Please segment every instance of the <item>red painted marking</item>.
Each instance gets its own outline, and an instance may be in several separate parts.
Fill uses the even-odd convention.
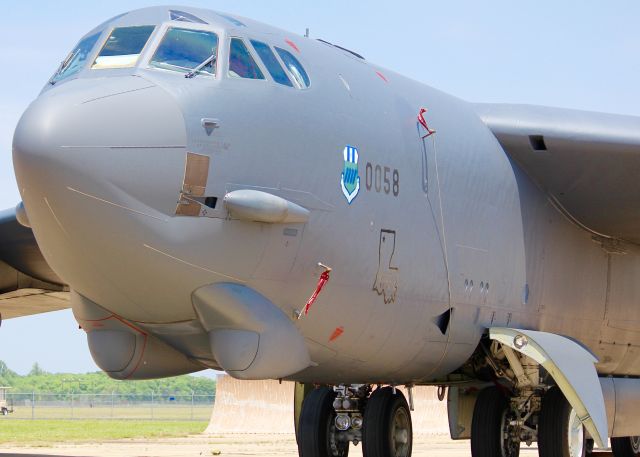
[[[292,41],[288,39],[286,39],[285,42],[290,46],[297,52],[299,53],[300,51],[296,44]]]
[[[144,358],[144,354],[147,346],[148,334],[141,329],[130,323],[125,320],[117,315],[113,314],[109,316],[104,318],[91,320],[91,319],[84,321],[91,324],[95,328],[100,327],[104,327],[104,322],[109,320],[114,319],[118,321],[126,326],[139,333],[144,336],[143,344],[140,355],[133,370],[124,378],[126,379],[130,379],[138,369]]]
[[[139,333],[144,336],[143,344],[140,355],[133,370],[124,378],[129,380],[135,373],[138,369],[140,365],[143,361],[148,339],[148,334],[141,329],[125,320],[117,315],[113,314],[109,316],[99,319],[92,319],[84,320],[84,322],[90,323],[93,328],[105,327],[104,322],[114,319],[118,321],[126,326]]]
[[[428,133],[422,137],[423,139],[435,133],[436,132],[435,130],[430,128],[427,123],[424,117],[424,115],[427,111],[427,109],[423,108],[422,107],[418,115],[418,120],[419,122],[424,128]]]
[[[113,315],[114,318],[119,321],[123,324],[140,333],[146,337],[147,335],[147,333],[142,330],[141,329],[126,321],[122,318],[116,315]]]
[[[307,302],[303,310],[303,315],[307,315],[311,307],[316,300],[318,296],[327,282],[329,281],[330,277],[330,270],[328,270],[323,272],[320,276],[316,289]]]
[[[382,72],[376,71],[376,74],[383,80],[388,83],[388,79],[381,73]]]
[[[340,326],[341,327],[338,327],[334,330],[329,339],[329,342],[332,342],[341,336],[344,332],[344,327]]]
[[[112,315],[110,315],[110,316],[98,319],[85,319],[84,321],[88,322],[92,322],[105,321],[110,319],[114,316]]]
[[[90,323],[95,327],[99,325],[94,324],[97,322],[102,322],[114,319],[141,334],[147,337],[147,333],[143,331],[143,330],[128,322],[119,316],[114,314],[107,317],[98,319],[91,319],[84,320],[82,321]],[[100,325],[101,327],[105,325]]]

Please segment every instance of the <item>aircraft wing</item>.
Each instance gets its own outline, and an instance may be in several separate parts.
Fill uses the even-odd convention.
[[[0,211],[0,314],[2,319],[18,317],[69,308],[69,290],[51,269],[43,257],[31,230],[19,224],[16,218],[15,210]]]
[[[493,133],[509,156],[542,188],[562,211],[580,225],[598,235],[640,243],[640,140],[640,117],[618,115],[526,105],[488,104],[476,104],[476,111]]]

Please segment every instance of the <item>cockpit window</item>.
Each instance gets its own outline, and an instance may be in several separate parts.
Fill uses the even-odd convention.
[[[192,14],[185,12],[177,10],[169,10],[171,20],[198,23],[203,24],[207,24],[207,22],[196,16]]]
[[[296,82],[300,88],[304,88],[309,87],[310,83],[309,77],[304,69],[298,60],[289,52],[281,48],[275,48],[285,65]]]
[[[61,64],[56,72],[50,80],[51,85],[59,81],[69,77],[79,72],[83,68],[85,63],[101,34],[102,33],[98,32],[81,40],[74,49]]]
[[[100,53],[96,59],[92,67],[93,69],[116,68],[122,68],[131,67],[135,65],[141,52],[148,40],[155,27],[153,26],[116,27],[111,33]]]
[[[230,22],[232,24],[238,27],[246,27],[246,25],[240,21],[235,18],[228,15],[223,14],[219,13],[215,13],[219,16]]]
[[[291,87],[293,87],[293,85],[268,44],[255,40],[251,40],[251,43],[268,70],[270,74],[277,83]]]
[[[229,64],[229,76],[252,79],[265,79],[262,72],[252,57],[242,39],[238,38],[232,38],[230,43]]]
[[[207,65],[200,69],[200,73],[215,74],[216,64],[215,56],[217,56],[218,46],[218,36],[212,32],[179,28],[169,28],[162,40],[150,63],[154,67],[178,71],[189,72],[207,60],[212,56],[214,56]]]

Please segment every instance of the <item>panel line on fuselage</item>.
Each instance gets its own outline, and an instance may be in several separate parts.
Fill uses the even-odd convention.
[[[87,197],[94,199],[103,203],[111,205],[137,214],[142,215],[164,222],[168,222],[168,220],[152,215],[121,205],[109,201],[78,190],[71,187],[67,186],[67,189],[71,191]]]
[[[143,244],[144,247],[184,264],[213,274],[218,275],[237,282],[243,284],[247,283],[244,280],[227,275],[223,273],[218,272],[199,265],[194,264],[179,258],[146,244]]]
[[[438,197],[439,214],[440,218],[442,251],[447,281],[448,305],[448,310],[450,314],[450,318],[448,326],[446,345],[439,359],[435,364],[431,373],[437,371],[444,361],[448,353],[451,342],[452,329],[455,324],[455,316],[451,314],[453,310],[451,303],[452,296],[450,270],[449,266],[448,253],[446,238],[443,207],[442,202],[441,188],[438,163],[438,152],[436,144],[436,135],[430,135],[433,147],[436,182]],[[422,138],[423,144],[426,138]],[[427,160],[426,155],[423,160]]]

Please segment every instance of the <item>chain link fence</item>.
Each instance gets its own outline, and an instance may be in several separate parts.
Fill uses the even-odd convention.
[[[103,394],[70,393],[66,394],[42,393],[7,393],[7,407],[10,412],[1,419],[18,419],[27,420],[50,419],[93,419],[138,420],[187,421],[209,421],[216,395],[121,394],[119,393]]]

